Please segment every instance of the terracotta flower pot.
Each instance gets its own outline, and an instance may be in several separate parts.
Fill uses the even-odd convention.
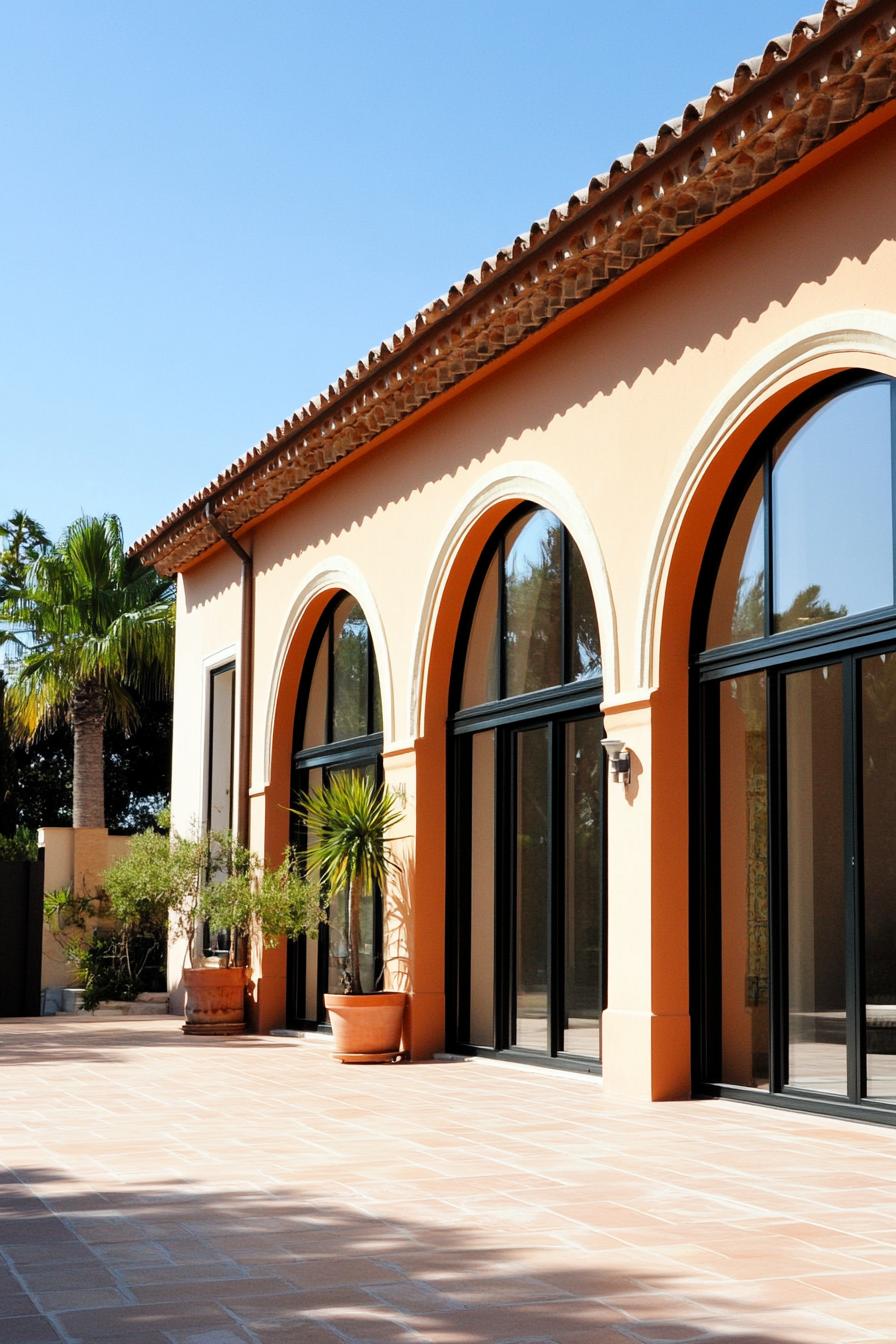
[[[407,996],[403,991],[360,995],[324,994],[324,1001],[333,1031],[334,1043],[333,1058],[345,1063],[368,1063],[391,1062],[399,1059],[404,1008]]]
[[[216,1036],[241,1034],[245,1032],[245,986],[248,972],[246,967],[216,968],[185,968],[184,977],[186,992],[186,1020],[183,1027],[184,1034]]]

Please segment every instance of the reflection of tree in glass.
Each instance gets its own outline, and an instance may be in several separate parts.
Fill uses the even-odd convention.
[[[776,630],[798,629],[804,626],[840,618],[848,614],[846,606],[834,608],[825,600],[820,599],[821,588],[820,584],[810,584],[796,595],[787,610],[776,615]]]
[[[580,552],[571,539],[568,544],[569,584],[570,666],[571,679],[575,681],[600,674],[601,669],[601,656],[596,613],[589,580]]]
[[[508,695],[520,694],[559,684],[562,679],[561,617],[562,527],[557,519],[545,511],[539,511],[525,521],[508,554],[506,565],[506,634],[505,645]]]
[[[597,1018],[600,1009],[599,998],[601,945],[600,932],[601,793],[602,753],[600,745],[601,730],[598,720],[590,719],[569,726],[567,733],[567,884],[566,932],[567,950],[567,972],[566,995],[567,1010],[581,1016]]]
[[[765,578],[763,571],[751,577],[743,574],[738,581],[738,590],[732,622],[731,637],[732,642],[761,637],[764,630]]]
[[[758,673],[727,682],[727,691],[736,702],[744,718],[744,801],[746,808],[747,963],[744,1001],[747,1006],[754,1007],[768,1003],[768,847],[767,843],[768,811],[766,704],[766,674]]]
[[[333,671],[333,739],[339,740],[367,734],[367,663],[369,634],[367,624],[359,607],[354,603],[339,625],[338,614],[334,626]]]
[[[517,792],[516,839],[517,963],[518,991],[538,991],[547,981],[547,906],[549,883],[549,738],[547,729],[539,728],[517,734]]]
[[[764,629],[765,577],[764,571],[752,576],[742,576],[738,582],[738,591],[732,623],[732,642],[761,637]],[[848,614],[846,606],[835,608],[820,598],[821,585],[812,583],[797,594],[786,611],[775,614],[775,629],[779,631],[789,630],[844,617]]]

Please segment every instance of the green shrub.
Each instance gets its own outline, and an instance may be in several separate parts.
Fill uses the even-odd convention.
[[[150,934],[96,929],[89,940],[73,949],[72,960],[84,989],[83,1006],[89,1012],[105,1000],[133,1001],[140,992],[164,991],[166,983],[165,961],[167,941],[163,933]]]
[[[248,961],[248,940],[252,932],[258,932],[267,946],[273,945],[280,937],[317,936],[320,923],[325,918],[328,898],[320,884],[302,876],[298,853],[288,846],[280,863],[275,869],[264,868],[257,856],[236,840],[230,832],[211,833],[207,838],[209,859],[208,878],[198,896],[197,919],[208,923],[211,934],[224,933],[229,937],[229,963],[241,965]]]
[[[38,843],[36,830],[25,826],[19,826],[11,837],[0,835],[0,861],[35,861],[38,857]]]

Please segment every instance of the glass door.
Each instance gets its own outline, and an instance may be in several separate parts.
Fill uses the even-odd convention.
[[[320,965],[325,966],[325,976],[321,976],[321,986],[318,1020],[325,1021],[322,993],[344,993],[351,984],[349,965],[348,926],[348,892],[344,888],[331,896],[326,924],[321,928],[318,940],[320,947]],[[362,992],[371,994],[377,990],[377,931],[379,924],[376,911],[377,900],[375,891],[364,890],[361,900],[361,941],[359,951]],[[324,773],[328,784],[339,776],[355,773],[365,778],[372,784],[376,784],[377,762],[370,762],[337,769],[331,768]]]
[[[602,722],[597,716],[565,723],[562,787],[563,885],[562,920],[563,968],[558,1051],[576,1057],[601,1058],[601,1018],[604,990],[603,932],[604,810],[604,754],[601,746]]]
[[[787,1082],[792,1088],[846,1097],[849,1092],[848,1027],[852,1009],[847,981],[848,911],[853,863],[847,848],[845,805],[844,664],[835,663],[787,674],[784,679],[784,739],[786,883]]]
[[[597,1063],[601,1051],[600,1022],[604,997],[604,766],[601,718],[594,716],[504,726],[458,737],[457,766],[462,807],[459,814],[459,849],[467,861],[458,874],[457,991],[457,1043],[471,1049],[513,1051],[532,1057]]]
[[[321,924],[317,939],[303,936],[289,944],[287,959],[287,998],[290,1024],[308,1027],[328,1024],[323,1002],[323,993],[343,993],[348,965],[348,896],[343,890],[331,898],[326,922]],[[361,979],[364,992],[372,992],[379,988],[382,964],[382,918],[380,892],[365,892],[362,897]],[[342,773],[356,772],[376,782],[378,775],[378,758],[358,756],[338,765],[312,764],[297,772],[297,791],[301,793],[314,791]],[[302,833],[295,818],[290,841],[304,848],[314,843],[315,836]]]
[[[550,1018],[552,933],[551,920],[553,790],[551,786],[551,733],[549,725],[514,732],[513,861],[513,915],[514,931],[512,1045],[546,1054],[550,1049]]]
[[[863,935],[861,939],[864,1019],[859,1024],[864,1055],[863,1095],[876,1103],[896,1103],[896,847],[893,842],[896,831],[896,652],[884,652],[861,659],[859,677],[861,723],[860,786],[862,809],[862,839]]]
[[[717,805],[724,823],[718,861],[716,936],[718,948],[716,1076],[725,1083],[850,1104],[896,1104],[896,740],[896,651],[869,652],[864,648],[825,662],[721,679],[717,684]]]

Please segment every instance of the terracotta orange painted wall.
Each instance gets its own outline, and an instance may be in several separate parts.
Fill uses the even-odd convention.
[[[251,533],[256,572],[252,745],[252,844],[273,859],[285,842],[292,721],[298,678],[311,630],[328,594],[343,586],[361,600],[371,625],[383,686],[386,777],[406,788],[410,839],[402,842],[407,888],[391,897],[396,923],[388,975],[412,991],[406,1037],[415,1056],[426,1056],[444,1036],[445,806],[445,724],[449,672],[461,603],[477,556],[500,515],[522,497],[554,507],[582,549],[594,588],[605,654],[607,731],[630,742],[636,759],[633,783],[609,793],[609,1007],[605,1024],[606,1087],[643,1098],[685,1095],[690,1087],[688,944],[688,652],[693,593],[709,529],[734,470],[760,429],[798,389],[839,367],[874,367],[896,373],[896,178],[880,168],[896,157],[896,130],[890,122],[680,253],[532,348],[264,520]],[[220,550],[182,576],[178,629],[174,814],[181,826],[201,810],[204,681],[210,658],[239,641],[238,564]],[[265,954],[256,981],[257,1023],[263,1030],[283,1019],[284,961],[281,951]]]

